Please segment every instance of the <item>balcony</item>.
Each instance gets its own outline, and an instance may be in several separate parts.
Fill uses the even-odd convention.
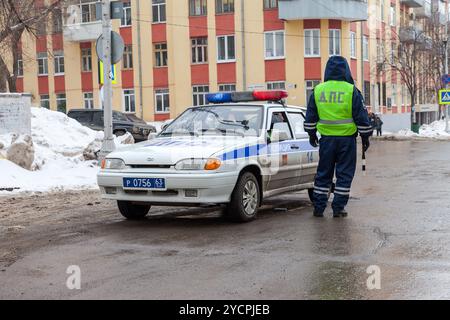
[[[415,43],[417,49],[423,51],[427,51],[432,50],[433,44],[432,39],[423,32],[421,28],[417,27],[400,27],[399,39],[403,44],[407,45],[411,45]]]
[[[101,4],[99,1],[79,0],[72,0],[67,2],[69,4],[65,10],[68,14],[65,18],[63,30],[64,36],[67,41],[76,42],[84,42],[96,40],[102,33],[102,21],[97,20],[97,7]]]
[[[283,20],[293,20],[316,19],[332,19],[350,21],[364,21],[368,19],[368,7],[367,0],[338,0],[328,1],[302,0],[279,0],[279,18]]]
[[[432,11],[431,0],[424,0],[423,2],[423,6],[416,8],[413,9],[414,15],[415,13],[416,18],[431,18],[432,14]]]
[[[102,33],[102,21],[96,21],[94,22],[82,23],[78,24],[66,25],[63,28],[63,32],[65,40],[73,42],[84,42],[93,41],[97,40]]]
[[[418,8],[423,7],[425,0],[400,0],[400,3],[405,5],[411,8]]]
[[[445,25],[447,22],[448,21],[446,17],[446,10],[445,3],[440,0],[434,0],[432,3],[432,14],[434,18],[435,16],[436,21],[438,21],[441,25]]]

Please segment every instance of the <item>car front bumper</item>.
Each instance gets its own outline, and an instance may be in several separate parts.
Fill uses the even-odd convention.
[[[172,174],[151,172],[145,173],[135,173],[106,171],[102,171],[97,175],[98,184],[104,199],[139,202],[144,202],[163,205],[171,205],[182,204],[188,205],[217,204],[228,203],[237,181],[239,174],[235,172],[217,173],[174,173]],[[123,187],[123,177],[132,178],[164,178],[166,182],[166,191],[126,190]]]

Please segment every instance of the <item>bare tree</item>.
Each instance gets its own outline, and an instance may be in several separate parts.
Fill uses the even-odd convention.
[[[36,36],[41,26],[48,24],[48,20],[51,15],[59,12],[55,9],[59,8],[64,0],[55,0],[49,5],[37,5],[35,0],[0,0],[0,92],[7,91],[7,86],[10,92],[17,92],[16,81],[18,76],[19,68],[18,62],[21,57],[21,51],[18,45],[23,34],[26,32]]]
[[[410,26],[401,26],[399,34],[394,35],[394,39],[397,43],[396,50],[390,50],[390,53],[385,56],[383,64],[387,69],[400,75],[402,82],[407,88],[409,94],[411,105],[411,127],[416,124],[415,109],[418,97],[423,92],[434,100],[434,96],[438,90],[442,87],[440,80],[443,74],[444,66],[444,48],[443,44],[444,37],[442,24],[434,18],[431,18],[424,22],[425,28],[418,26],[414,20]],[[427,29],[426,33],[423,29]]]

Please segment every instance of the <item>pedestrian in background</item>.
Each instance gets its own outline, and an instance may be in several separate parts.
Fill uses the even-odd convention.
[[[373,136],[373,133],[376,129],[376,117],[374,113],[372,111],[369,115],[369,118],[371,126],[373,130],[371,136]]]
[[[382,127],[384,123],[379,116],[377,116],[375,122],[376,129],[377,133],[377,136],[382,136]]]

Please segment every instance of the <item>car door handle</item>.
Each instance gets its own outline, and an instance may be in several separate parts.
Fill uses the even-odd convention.
[[[291,145],[291,149],[293,150],[297,150],[301,148],[297,145]]]

